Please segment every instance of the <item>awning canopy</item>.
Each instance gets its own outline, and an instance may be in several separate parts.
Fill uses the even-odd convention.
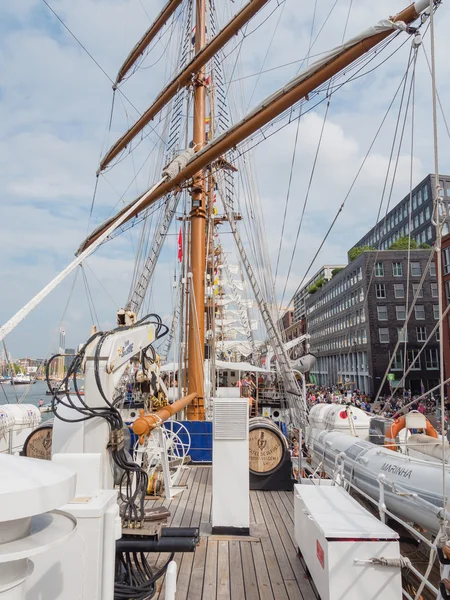
[[[260,367],[258,367],[247,362],[232,362],[216,360],[215,362],[216,366],[216,370],[227,370],[238,371],[243,373],[248,372],[258,372],[269,373],[270,370]],[[178,372],[178,363],[171,362],[161,366],[161,372]]]

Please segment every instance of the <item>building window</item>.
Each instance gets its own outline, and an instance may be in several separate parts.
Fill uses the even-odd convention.
[[[408,340],[408,334],[407,329],[405,329],[398,327],[397,330],[398,340],[401,342],[407,342]]]
[[[378,262],[376,263],[375,264],[375,276],[378,277],[383,277],[384,275],[384,267],[383,263],[379,262]]]
[[[417,341],[420,342],[425,342],[427,338],[427,331],[426,327],[416,327]]]
[[[379,328],[379,339],[380,343],[389,343],[389,329],[387,328]]]
[[[382,299],[386,298],[386,288],[385,284],[376,284],[376,298],[378,299]]]
[[[396,314],[397,320],[399,320],[404,321],[406,317],[406,307],[404,306],[396,306]]]
[[[436,277],[436,265],[434,261],[433,260],[430,264],[429,271],[429,275],[433,277]]]
[[[404,276],[403,275],[403,266],[401,262],[393,262],[392,267],[393,276],[398,277]]]
[[[450,247],[445,247],[442,253],[443,255],[443,266],[444,274],[446,275],[450,273]]]
[[[419,352],[419,350],[415,349],[410,349],[407,351],[408,363],[408,367],[411,367],[411,370],[420,370],[421,368]]]
[[[423,199],[424,201],[428,200],[429,197],[428,192],[428,188],[426,185],[422,188],[423,194]]]
[[[439,342],[440,340],[440,333],[439,328],[438,328],[435,335],[436,335],[436,341]]]
[[[435,320],[438,320],[439,318],[439,305],[433,305],[433,315]]]
[[[424,320],[425,318],[425,312],[424,305],[416,305],[415,308],[415,318],[418,320]]]
[[[425,209],[425,216],[426,220],[429,220],[430,218],[430,208],[428,205]]]
[[[424,222],[424,215],[422,210],[419,214],[419,222],[421,226]]]
[[[367,344],[367,338],[366,329],[362,329],[362,333],[361,331],[362,337],[362,342],[363,344]]]
[[[377,310],[378,318],[379,321],[387,321],[388,319],[388,314],[387,307],[385,306],[377,306]]]
[[[438,296],[438,288],[437,283],[431,283],[431,294],[433,298],[439,297]]]
[[[439,369],[439,358],[438,351],[435,347],[430,349],[425,350],[426,364],[426,369],[431,370],[435,370]]]
[[[412,197],[412,208],[414,211],[417,207],[417,199],[415,193]]]
[[[411,276],[420,276],[421,274],[421,267],[419,262],[411,262]]]
[[[404,298],[405,296],[404,285],[402,284],[394,284],[394,292],[395,298]]]
[[[403,370],[403,354],[402,350],[397,350],[397,351],[392,362],[391,367],[392,370]]]
[[[422,298],[423,296],[423,287],[419,284],[413,284],[412,287],[413,291],[413,295],[415,298],[417,293],[417,298]]]

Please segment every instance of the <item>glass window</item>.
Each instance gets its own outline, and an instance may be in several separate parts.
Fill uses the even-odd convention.
[[[439,305],[433,305],[433,315],[435,320],[438,320],[439,318]]]
[[[391,369],[394,370],[403,370],[403,354],[402,350],[397,350],[392,363],[391,365]]]
[[[430,264],[429,271],[429,275],[433,277],[436,277],[436,265],[434,261],[433,260]]]
[[[418,342],[425,342],[427,338],[427,331],[426,327],[416,327],[416,331],[417,339]]]
[[[408,214],[408,203],[405,202],[403,205],[403,218],[406,218]]]
[[[422,188],[423,194],[423,199],[424,201],[428,200],[429,196],[428,192],[428,188],[426,185]]]
[[[432,229],[430,225],[427,229],[427,236],[428,240],[432,240]]]
[[[376,284],[376,298],[378,299],[382,299],[386,298],[386,285],[384,284]]]
[[[419,225],[419,219],[418,215],[416,215],[413,220],[413,226],[415,230]]]
[[[417,201],[419,207],[422,203],[422,192],[423,191],[419,190],[417,192]]]
[[[384,275],[384,266],[382,262],[379,262],[375,263],[375,276],[378,277],[383,277]]]
[[[425,312],[424,305],[416,305],[415,308],[415,318],[418,320],[424,320],[425,318]]]
[[[397,330],[398,340],[401,342],[407,342],[408,340],[408,334],[407,329],[403,330],[405,329],[398,327]]]
[[[424,215],[422,210],[419,214],[419,223],[421,226],[424,222]]]
[[[425,219],[428,220],[430,219],[430,208],[428,205],[425,209]]]
[[[421,274],[421,266],[419,262],[411,262],[411,276],[420,276]]]
[[[413,296],[416,297],[416,294],[418,294],[417,296],[418,298],[422,298],[423,296],[423,287],[419,284],[413,284],[412,287],[413,292]]]
[[[380,343],[389,343],[389,329],[387,328],[379,328],[379,339]]]
[[[365,344],[367,343],[367,338],[366,329],[362,329],[362,333],[361,331],[362,337],[362,343]]]
[[[438,288],[437,283],[431,283],[431,294],[433,298],[439,297],[438,296]]]
[[[388,319],[388,314],[387,307],[385,306],[377,306],[377,308],[378,320],[383,321],[389,320]]]
[[[401,320],[404,321],[406,317],[406,307],[404,306],[396,306],[396,314],[397,320]]]
[[[418,349],[408,349],[407,353],[408,361],[408,367],[411,367],[411,370],[420,370],[421,368],[420,360],[419,351]]]
[[[442,252],[443,256],[443,266],[444,274],[446,275],[450,273],[450,247],[445,247]]]
[[[392,268],[393,276],[398,277],[404,276],[403,275],[403,266],[401,262],[393,262],[392,264]]]
[[[412,199],[412,208],[414,211],[417,207],[417,199],[415,194],[413,194]]]
[[[439,357],[438,350],[435,348],[429,348],[431,349],[426,349],[425,353],[426,361],[426,369],[433,370],[439,369]]]
[[[403,298],[405,297],[404,284],[394,284],[394,292],[395,298]]]

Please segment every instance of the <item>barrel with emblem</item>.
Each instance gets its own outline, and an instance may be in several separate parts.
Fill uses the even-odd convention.
[[[262,417],[256,417],[249,420],[249,464],[250,472],[255,475],[266,476],[277,471],[283,463],[288,452],[288,443],[286,438],[278,427],[270,419]]]
[[[51,460],[52,452],[52,445],[53,421],[47,421],[38,427],[28,435],[23,447],[22,455],[33,458],[47,460]]]

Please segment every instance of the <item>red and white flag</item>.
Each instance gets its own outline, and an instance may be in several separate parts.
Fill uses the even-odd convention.
[[[180,229],[178,237],[178,251],[177,255],[178,257],[178,261],[181,263],[183,259],[183,240],[182,229],[180,226]]]

